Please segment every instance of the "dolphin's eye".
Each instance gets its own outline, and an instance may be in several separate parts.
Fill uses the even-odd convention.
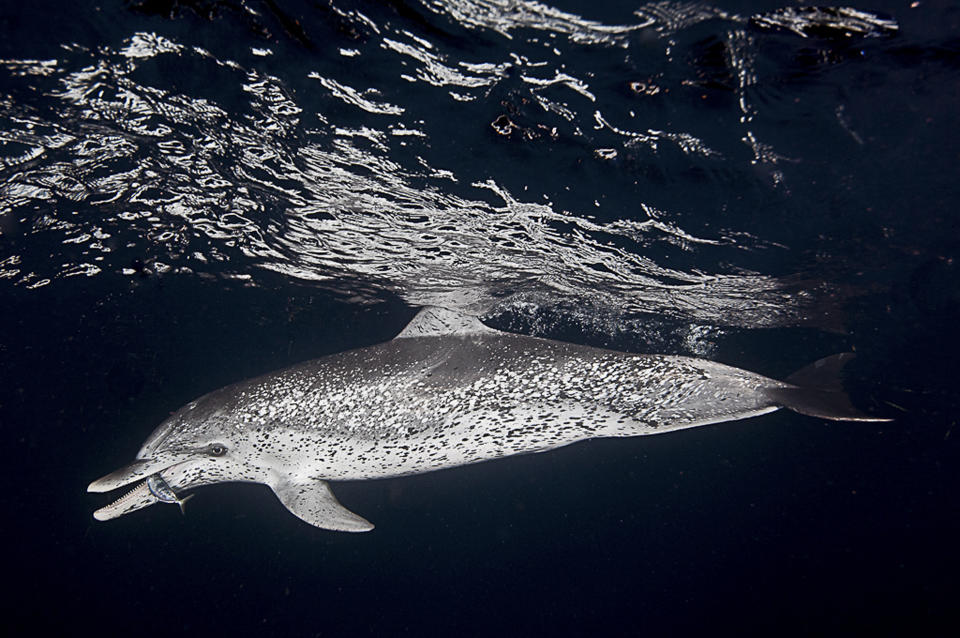
[[[209,449],[209,453],[213,456],[223,456],[227,451],[226,447],[221,444],[213,444]]]

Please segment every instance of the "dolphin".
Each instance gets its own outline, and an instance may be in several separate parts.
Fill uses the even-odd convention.
[[[813,363],[782,382],[712,361],[682,356],[633,354],[502,332],[488,327],[476,318],[442,308],[426,307],[391,341],[313,360],[222,388],[191,402],[167,419],[149,436],[132,463],[89,484],[89,492],[106,492],[136,483],[124,496],[93,513],[97,520],[112,519],[159,502],[182,503],[176,492],[227,481],[264,483],[271,488],[290,512],[311,525],[328,530],[358,532],[374,529],[370,522],[340,505],[327,481],[372,479],[417,474],[522,453],[541,452],[590,438],[648,435],[757,416],[784,408],[810,416],[841,421],[887,421],[855,410],[839,386],[840,370],[853,354],[834,355]]]

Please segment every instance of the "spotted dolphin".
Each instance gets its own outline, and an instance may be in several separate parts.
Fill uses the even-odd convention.
[[[320,358],[216,390],[186,405],[159,426],[145,442],[133,463],[89,484],[89,492],[106,492],[140,481],[131,491],[93,514],[99,520],[108,520],[159,502],[180,502],[175,492],[222,482],[252,482],[268,484],[293,515],[323,529],[355,532],[371,530],[374,525],[339,504],[327,481],[372,479],[416,474],[517,454],[545,451],[589,438],[648,435],[762,415],[784,407],[806,415],[834,420],[882,421],[855,410],[838,386],[840,369],[851,355],[836,355],[814,363],[783,382],[711,361],[681,356],[632,354],[503,332],[489,328],[474,317],[431,306],[422,310],[398,336],[387,342]]]

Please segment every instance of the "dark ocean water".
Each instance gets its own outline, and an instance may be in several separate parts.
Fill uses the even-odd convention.
[[[815,10],[786,2],[624,2],[167,0],[0,4],[0,387],[7,626],[26,631],[152,635],[687,635],[697,634],[954,635],[957,631],[958,444],[959,279],[960,7],[953,1],[875,2]],[[291,516],[264,485],[221,485],[199,489],[186,512],[160,505],[102,524],[90,515],[108,499],[84,492],[90,481],[130,461],[147,435],[171,412],[209,390],[299,361],[389,339],[426,303],[475,312],[502,329],[631,351],[693,354],[779,377],[832,352],[857,351],[847,382],[855,403],[895,423],[833,424],[787,413],[653,437],[603,441],[409,478],[336,485],[341,502],[378,525],[373,533],[353,535],[316,530]]]

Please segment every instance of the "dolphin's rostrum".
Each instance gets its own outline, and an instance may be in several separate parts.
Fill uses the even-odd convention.
[[[291,512],[311,525],[337,531],[369,531],[374,525],[338,504],[326,481],[393,477],[437,470],[515,454],[547,450],[589,438],[646,435],[756,416],[782,408],[831,420],[882,421],[854,410],[839,385],[839,371],[851,355],[837,355],[818,361],[783,382],[710,361],[686,357],[631,354],[500,332],[487,327],[475,318],[440,308],[424,308],[393,341],[328,356],[217,390],[188,404],[160,425],[146,441],[133,463],[90,484],[90,492],[106,492],[141,480],[129,493],[93,514],[99,520],[108,520],[161,501],[183,504],[175,492],[230,480],[268,484]]]

